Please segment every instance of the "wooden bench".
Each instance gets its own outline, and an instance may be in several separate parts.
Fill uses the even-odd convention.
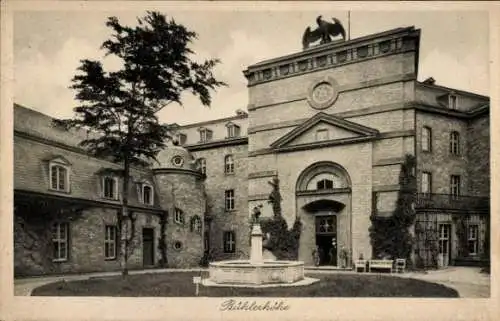
[[[388,269],[391,274],[393,270],[393,260],[369,260],[369,272],[371,272],[371,269],[373,268],[382,269]]]
[[[367,260],[358,260],[354,262],[355,266],[355,271],[358,272],[358,269],[362,269],[362,272],[366,272],[366,268]]]

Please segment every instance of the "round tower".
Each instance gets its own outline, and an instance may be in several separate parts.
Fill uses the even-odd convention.
[[[195,159],[191,153],[174,141],[158,154],[158,162],[154,164],[152,168],[158,190],[161,207],[168,211],[168,216],[165,231],[165,241],[168,267],[194,267],[199,265],[204,251],[203,246],[205,202],[204,187],[201,172]]]

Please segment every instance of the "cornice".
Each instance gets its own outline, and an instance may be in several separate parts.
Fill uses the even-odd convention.
[[[296,191],[296,196],[305,196],[322,195],[341,194],[351,193],[351,188],[349,187],[345,187],[347,188],[337,188],[326,190],[314,190],[308,191],[310,190],[302,191]]]
[[[231,146],[248,144],[248,137],[244,136],[246,137],[241,137],[221,140],[205,142],[203,143],[187,145],[183,146],[185,148],[192,152],[192,151],[196,151],[220,147]]]
[[[20,189],[14,189],[14,199],[16,195],[24,197],[38,197],[44,199],[51,199],[56,201],[73,202],[76,204],[82,205],[90,207],[102,207],[116,209],[118,210],[122,208],[121,203],[117,202],[108,202],[82,198],[78,198],[66,196],[49,194],[45,193],[26,190]],[[160,208],[150,207],[145,207],[129,205],[129,209],[136,211],[147,213],[163,213],[166,211]]]
[[[178,130],[189,129],[189,128],[198,127],[214,124],[225,122],[233,121],[239,119],[244,119],[248,118],[248,114],[241,114],[243,115],[239,115],[228,117],[217,119],[200,122],[184,125],[179,125]]]
[[[463,111],[434,106],[418,102],[410,103],[410,108],[413,108],[419,111],[443,115],[444,116],[463,119],[471,119],[475,117],[479,114],[481,114],[489,112],[489,107],[483,107],[485,106],[479,107],[482,109],[476,109],[469,111]]]
[[[199,171],[186,169],[176,168],[156,168],[152,169],[153,174],[173,174],[190,175],[195,176],[198,178],[202,178],[203,174]]]
[[[395,54],[414,51],[418,52],[418,45],[420,34],[420,30],[416,30],[412,27],[395,29],[382,33],[355,39],[349,41],[335,42],[305,50],[301,52],[265,61],[250,66],[243,72],[248,81],[248,86],[250,87],[257,84],[300,75],[311,72],[349,64]]]

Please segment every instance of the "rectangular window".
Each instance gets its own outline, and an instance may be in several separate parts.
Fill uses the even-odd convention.
[[[59,191],[67,191],[68,169],[60,165],[51,165],[50,167],[51,185],[50,183],[51,189]]]
[[[460,189],[461,177],[458,175],[451,175],[450,180],[450,194],[455,197],[459,196],[460,194]]]
[[[177,139],[179,143],[179,145],[185,145],[187,140],[187,135],[182,133],[178,133],[180,134],[177,134]]]
[[[151,186],[147,185],[143,185],[142,188],[142,200],[144,204],[148,205],[152,205],[153,203],[153,190]]]
[[[200,158],[199,160],[200,170],[202,174],[206,175],[206,159],[204,158]]]
[[[421,145],[422,143],[422,151],[430,152],[432,149],[432,130],[428,127],[423,127],[422,130]]]
[[[230,189],[232,190],[226,190],[225,193],[225,209],[228,210],[234,210],[234,190]]]
[[[207,142],[212,140],[212,135],[213,135],[212,131],[211,131],[207,129],[201,129],[200,132],[200,142]]]
[[[234,231],[225,231],[223,234],[223,243],[224,253],[235,253],[235,235]]]
[[[174,222],[178,224],[183,224],[184,222],[184,213],[179,209],[175,209],[174,216]]]
[[[430,195],[430,194],[432,191],[432,174],[428,172],[423,172],[422,174],[421,189],[421,193]]]
[[[459,155],[460,153],[460,137],[458,132],[454,132],[450,133],[450,153],[453,155]]]
[[[225,173],[228,174],[233,174],[234,172],[234,160],[232,155],[227,155],[225,158]]]
[[[329,138],[329,134],[328,129],[320,129],[316,131],[316,139],[317,141],[328,140]]]
[[[106,226],[105,227],[105,259],[116,259],[117,241],[117,230],[116,226],[108,225]]]
[[[230,138],[239,137],[240,133],[240,127],[236,125],[232,124],[227,126],[227,137]]]
[[[104,177],[103,180],[103,193],[105,198],[113,199],[117,199],[117,194],[116,179],[112,177]]]
[[[473,224],[468,226],[468,249],[469,255],[477,255],[478,253],[478,234],[479,228],[477,224]]]
[[[69,227],[68,223],[57,223],[53,225],[52,233],[53,255],[53,261],[67,261],[68,257],[68,252],[69,248],[68,247]]]

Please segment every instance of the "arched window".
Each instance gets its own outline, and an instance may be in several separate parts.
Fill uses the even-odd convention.
[[[228,174],[233,174],[234,172],[234,160],[232,155],[227,155],[225,158],[225,173]]]
[[[190,225],[190,231],[193,232],[201,234],[202,228],[201,220],[199,216],[195,215],[195,216],[191,218]]]
[[[296,189],[298,192],[307,191],[345,189],[349,189],[351,185],[350,177],[344,168],[340,165],[332,162],[325,161],[313,164],[306,168],[299,176],[297,182]]]
[[[450,133],[450,153],[453,155],[459,155],[460,153],[460,135],[458,132],[454,131]]]

